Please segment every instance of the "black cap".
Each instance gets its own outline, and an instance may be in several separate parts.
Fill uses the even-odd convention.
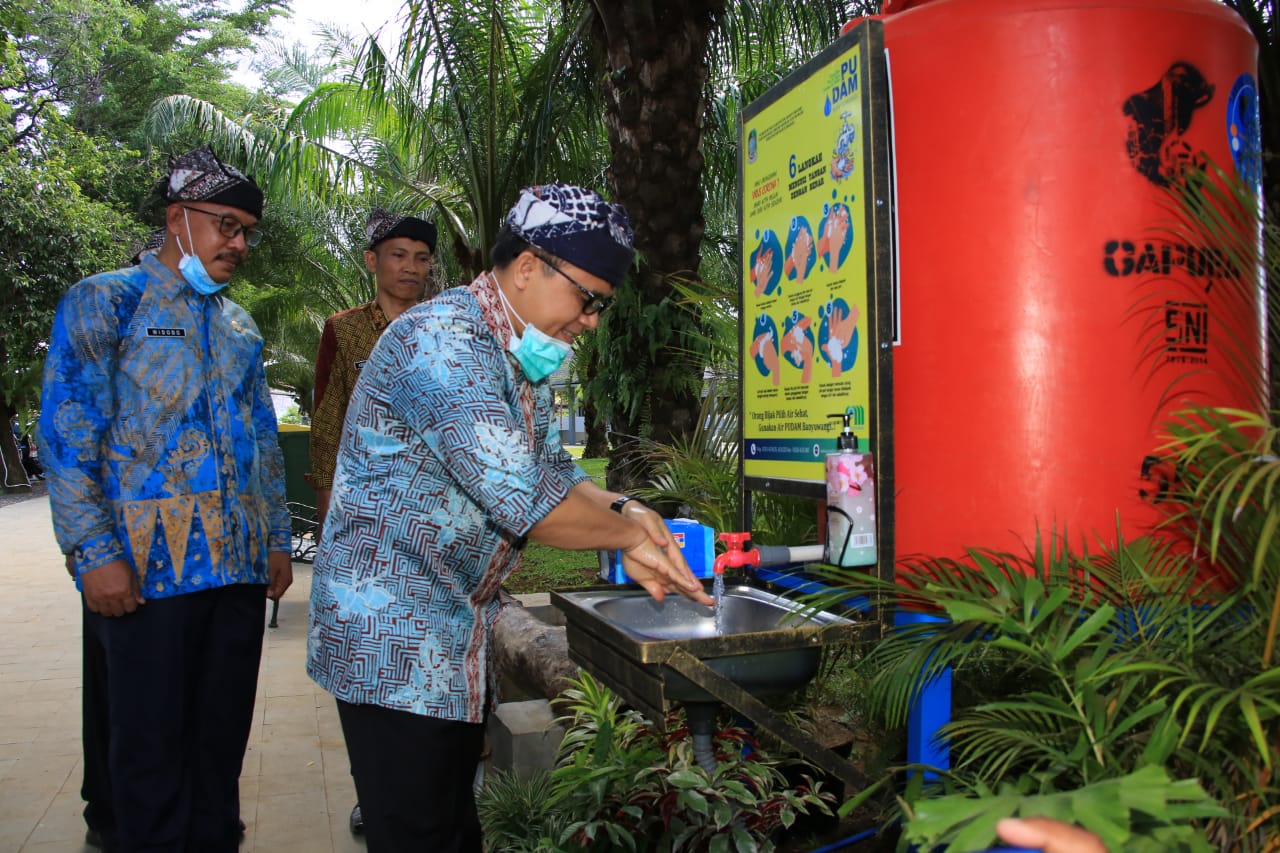
[[[434,255],[437,242],[437,227],[431,222],[417,217],[399,214],[380,208],[375,208],[370,214],[366,227],[366,235],[368,242],[368,249],[372,249],[385,240],[400,237],[404,237],[425,243]]]
[[[234,167],[220,160],[207,145],[170,160],[170,172],[162,187],[161,195],[170,203],[183,201],[208,202],[236,207],[261,219],[264,203],[263,193],[251,177],[247,176]]]

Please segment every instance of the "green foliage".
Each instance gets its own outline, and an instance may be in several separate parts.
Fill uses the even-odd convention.
[[[898,585],[832,568],[822,571],[844,594],[866,594],[886,608],[937,613],[948,621],[896,628],[864,655],[867,706],[890,726],[900,726],[923,681],[951,666],[958,686],[951,722],[939,732],[952,747],[953,771],[943,777],[946,790],[987,795],[1014,778],[1020,795],[1058,794],[1121,778],[1146,768],[1161,768],[1173,779],[1198,779],[1227,815],[1199,825],[1213,839],[1256,851],[1278,842],[1275,817],[1280,814],[1277,756],[1280,751],[1280,670],[1274,660],[1277,625],[1280,621],[1280,560],[1277,456],[1280,432],[1257,415],[1196,409],[1176,417],[1163,463],[1178,474],[1164,503],[1170,520],[1154,534],[1111,546],[1068,548],[1066,534],[1038,537],[1032,553],[1021,556],[971,549],[965,560],[915,559],[901,565]],[[908,814],[921,808],[927,792],[917,789],[904,798]],[[1171,810],[1180,819],[1207,815]]]
[[[299,289],[291,287],[255,287],[237,280],[230,289],[232,297],[252,315],[264,339],[263,355],[269,387],[290,393],[301,412],[312,413],[315,373],[314,362],[326,313],[325,306],[317,306],[300,296]]]
[[[222,105],[247,100],[243,88],[225,83],[229,67],[222,58],[225,52],[248,46],[249,35],[261,32],[280,4],[272,0],[254,0],[235,13],[210,0],[171,4],[114,0],[53,0],[42,5],[0,5],[0,187],[0,252],[6,260],[0,275],[0,364],[0,398],[17,409],[36,407],[43,350],[58,300],[69,286],[85,276],[124,266],[148,229],[147,198],[162,165],[162,155],[137,146],[140,120],[154,98],[177,91],[193,92]]]
[[[710,332],[705,356],[711,365],[701,385],[697,422],[687,439],[677,437],[665,443],[643,440],[637,442],[641,452],[649,459],[653,473],[649,485],[635,490],[636,494],[656,506],[677,508],[684,514],[719,531],[737,530],[741,524],[742,506],[739,476],[740,419],[736,337],[738,329],[734,303],[728,294],[711,285],[688,282],[676,285],[682,305],[696,305]],[[754,495],[751,531],[756,544],[792,545],[816,540],[816,508],[813,500],[761,493]]]
[[[1257,649],[1257,665],[1266,670],[1276,665],[1276,643],[1280,635],[1280,462],[1280,419],[1242,411],[1195,408],[1174,419],[1169,426],[1171,441],[1164,450],[1177,474],[1178,491],[1171,495],[1169,527],[1191,537],[1238,588],[1241,607],[1262,617],[1261,647]]]
[[[530,542],[522,554],[519,568],[506,579],[503,586],[513,594],[533,593],[592,585],[600,582],[598,560],[595,552],[571,551]],[[599,485],[603,486],[605,459],[578,459],[578,465]]]
[[[269,199],[295,209],[340,207],[359,194],[386,206],[425,211],[441,221],[441,255],[447,255],[451,237],[453,268],[469,279],[483,268],[501,219],[522,186],[545,179],[584,180],[598,172],[603,150],[598,111],[590,106],[595,90],[571,70],[580,59],[574,48],[577,22],[554,9],[513,2],[476,2],[472,0],[409,0],[404,8],[405,29],[398,51],[390,53],[373,37],[359,43],[337,41],[333,65],[317,77],[316,68],[302,69],[292,79],[309,87],[301,101],[288,113],[228,112],[198,98],[174,96],[157,104],[150,115],[149,132],[158,139],[190,126],[211,137],[220,149],[236,151],[264,183]]]
[[[742,758],[745,734],[734,728],[714,734],[715,769],[709,773],[696,762],[692,742],[678,714],[670,714],[663,728],[655,727],[634,712],[623,710],[617,697],[585,674],[564,695],[572,714],[553,777],[553,801],[576,817],[560,840],[575,849],[610,851],[622,848],[649,851],[704,849],[766,851],[774,848],[768,836],[776,829],[792,825],[798,814],[827,810],[825,795],[816,783],[789,790],[776,762],[756,752],[749,758]]]
[[[530,542],[521,558],[520,566],[503,582],[507,591],[515,595],[581,587],[600,583],[598,558],[596,552],[570,551]]]
[[[44,137],[49,125],[64,121],[81,133],[103,140],[106,145],[137,146],[142,118],[155,99],[181,91],[223,106],[246,103],[249,94],[241,87],[227,82],[230,66],[224,58],[227,52],[250,47],[250,36],[263,33],[271,17],[280,14],[282,3],[277,0],[254,0],[235,13],[213,0],[191,0],[182,4],[112,0],[52,0],[15,13],[12,20],[13,45],[21,68],[4,94],[16,116],[12,129],[15,144],[30,145]],[[115,197],[136,196],[144,187],[132,186]],[[12,141],[0,137],[0,148]]]
[[[6,260],[0,267],[0,362],[5,365],[0,377],[0,401],[20,410],[37,399],[44,354],[57,302],[70,285],[91,274],[125,265],[124,249],[143,229],[110,205],[88,199],[81,190],[79,177],[103,164],[93,162],[91,150],[75,132],[67,133],[69,144],[52,150],[48,156],[33,157],[16,148],[0,151],[0,184],[6,189],[0,196],[0,255]]]
[[[484,831],[485,850],[507,853],[552,853],[560,849],[557,842],[568,826],[568,815],[552,806],[553,783],[549,774],[539,773],[526,780],[510,773],[499,772],[487,778],[483,789],[477,799],[477,808]]]
[[[634,490],[639,497],[658,506],[675,506],[682,513],[718,531],[737,530],[741,525],[741,492],[738,473],[737,415],[733,413],[713,422],[726,432],[718,435],[703,427],[696,429],[689,440],[674,439],[671,444],[644,443],[645,451],[653,463],[653,477],[651,486]],[[751,531],[755,544],[793,545],[816,540],[816,512],[814,500],[762,493],[753,495],[753,520]],[[734,437],[727,441],[720,436],[728,434]]]
[[[593,377],[584,377],[584,390],[597,400],[603,418],[620,430],[624,424],[636,424],[640,427],[628,437],[641,440],[640,455],[647,453],[643,441],[655,431],[648,407],[652,394],[674,399],[684,396],[696,398],[704,367],[708,362],[710,340],[714,337],[701,325],[700,308],[696,303],[679,300],[674,294],[657,302],[647,302],[644,290],[634,282],[619,289],[615,306],[602,315],[599,327],[581,346],[591,346],[600,365],[608,367]]]
[[[1259,409],[1267,406],[1268,395],[1272,409],[1280,410],[1280,226],[1276,217],[1280,208],[1267,212],[1254,188],[1237,178],[1233,166],[1225,169],[1206,159],[1204,168],[1187,169],[1169,189],[1170,220],[1159,230],[1168,240],[1212,247],[1232,274],[1223,276],[1215,286],[1216,309],[1228,315],[1251,316],[1259,310],[1259,294],[1264,294],[1268,348],[1258,353],[1256,338],[1249,335],[1228,336],[1215,344],[1223,355],[1215,371],[1217,380],[1227,384],[1235,401],[1257,400]],[[1162,350],[1154,328],[1152,340],[1146,344],[1149,355]],[[1275,155],[1264,155],[1272,171],[1280,161]],[[1269,374],[1270,388],[1262,386]],[[1278,190],[1273,186],[1268,189],[1274,195]]]
[[[374,204],[433,217],[442,229],[429,295],[474,276],[484,267],[502,216],[522,186],[551,178],[591,183],[604,154],[597,110],[589,105],[595,89],[571,69],[581,60],[574,46],[575,22],[556,8],[517,3],[464,0],[410,0],[403,9],[404,35],[398,50],[390,51],[374,37],[356,40],[335,31],[324,58],[291,55],[269,75],[277,90],[300,89],[304,95],[292,110],[256,102],[227,109],[189,92],[158,101],[148,116],[147,134],[157,141],[197,132],[258,177],[269,200],[264,223],[271,238],[239,276],[245,285],[276,290],[267,299],[248,299],[278,366],[269,378],[305,401],[314,380],[315,343],[323,317],[373,297],[362,259],[364,219]]]
[[[1027,785],[1001,784],[995,792],[978,785],[979,798],[955,795],[922,799],[904,809],[908,818],[900,843],[900,849],[945,850],[955,853],[986,849],[997,841],[995,826],[999,819],[1011,817],[1045,817],[1079,825],[1097,834],[1108,850],[1130,853],[1164,853],[1168,851],[1207,853],[1215,848],[1188,821],[1222,816],[1226,813],[1193,781],[1172,782],[1162,768],[1148,766],[1127,775],[1060,793],[1042,794],[1028,793]]]
[[[672,714],[661,728],[652,725],[633,711],[624,711],[618,698],[585,672],[562,697],[571,713],[555,770],[550,775],[550,797],[538,799],[533,792],[544,790],[542,782],[531,783],[531,790],[513,795],[504,780],[480,796],[481,813],[502,818],[496,827],[486,823],[490,849],[516,850],[767,851],[774,849],[770,835],[811,811],[827,813],[829,797],[816,782],[789,789],[779,763],[756,752],[749,758],[741,757],[746,738],[742,730],[726,729],[713,735],[716,768],[708,774],[695,759],[691,740],[678,715]],[[529,829],[522,839],[517,830],[521,822]],[[559,836],[552,839],[550,828],[559,828]]]

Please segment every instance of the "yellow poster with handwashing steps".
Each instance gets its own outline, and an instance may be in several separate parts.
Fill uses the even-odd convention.
[[[880,31],[864,24],[839,40],[744,110],[741,130],[742,312],[742,456],[745,476],[803,495],[824,481],[824,456],[834,451],[840,420],[828,417],[853,409],[852,425],[863,449],[873,449],[871,426],[876,306],[875,285],[876,240],[887,240],[889,229],[876,222],[878,206],[888,202],[873,179],[873,139],[873,89],[882,86],[881,99],[887,99],[887,87],[873,65],[884,60],[872,50]]]

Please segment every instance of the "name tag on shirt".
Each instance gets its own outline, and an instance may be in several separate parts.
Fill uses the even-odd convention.
[[[165,338],[176,337],[185,337],[187,332],[185,328],[146,327],[147,337],[161,337]]]

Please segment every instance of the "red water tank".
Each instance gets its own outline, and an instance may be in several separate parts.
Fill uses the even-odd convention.
[[[890,3],[882,19],[891,80],[899,244],[900,330],[893,370],[897,554],[957,555],[967,545],[1020,551],[1040,531],[1067,527],[1075,544],[1084,535],[1114,542],[1118,516],[1125,535],[1143,532],[1154,520],[1158,476],[1143,476],[1144,460],[1161,441],[1163,419],[1188,401],[1258,410],[1263,406],[1263,328],[1258,285],[1198,240],[1159,232],[1173,220],[1167,187],[1182,162],[1204,158],[1257,182],[1256,42],[1236,14],[1215,0],[910,0]]]

